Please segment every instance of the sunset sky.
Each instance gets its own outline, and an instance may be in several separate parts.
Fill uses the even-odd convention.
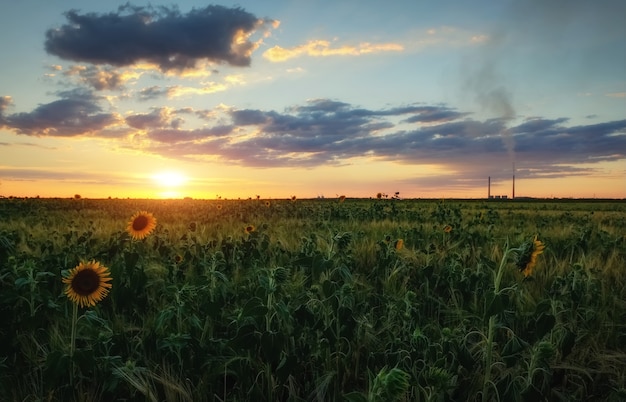
[[[491,194],[511,196],[512,175],[515,170],[517,196],[626,198],[626,2],[622,0],[578,1],[433,1],[305,0],[216,2],[180,1],[175,3],[110,1],[25,1],[3,2],[0,6],[0,187],[1,196],[160,198],[238,198],[337,197],[371,197],[378,193],[400,193],[401,198],[486,198],[488,177],[492,179]]]

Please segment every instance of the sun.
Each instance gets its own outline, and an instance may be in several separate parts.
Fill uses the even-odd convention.
[[[187,180],[186,176],[178,172],[170,171],[165,171],[153,175],[153,180],[160,186],[166,188],[178,187],[184,184]]]

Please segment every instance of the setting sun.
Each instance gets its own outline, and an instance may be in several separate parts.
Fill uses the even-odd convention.
[[[168,171],[169,172],[161,172],[153,176],[153,179],[159,186],[167,188],[176,187],[180,186],[186,182],[187,178],[181,173]]]

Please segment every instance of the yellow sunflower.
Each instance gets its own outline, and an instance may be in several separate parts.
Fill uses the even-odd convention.
[[[270,201],[265,201],[265,205],[266,207],[270,207],[271,204]]]
[[[132,216],[127,228],[127,232],[130,234],[133,239],[143,239],[155,229],[157,222],[156,218],[152,214],[145,211],[140,211]]]
[[[383,198],[382,197],[382,192],[381,194],[380,192],[376,194],[376,198],[379,199]]]
[[[394,246],[396,250],[400,250],[402,249],[404,244],[403,239],[397,239]]]
[[[445,227],[444,225],[443,231],[446,233],[450,233],[452,230],[453,229],[451,225],[446,225]]]
[[[533,239],[524,243],[518,250],[516,262],[516,266],[517,266],[526,278],[532,275],[534,267],[536,266],[537,260],[538,255],[542,254],[545,246],[541,241],[537,240],[537,235],[535,235]]]
[[[341,195],[340,197],[339,195],[339,203],[343,203],[345,201],[346,197],[345,195]]]
[[[297,198],[296,197],[294,194],[291,198],[291,201],[294,202],[295,202]]]
[[[249,234],[255,231],[255,227],[252,225],[248,225],[247,227],[246,225],[245,232],[247,234]]]
[[[216,206],[217,210],[221,210],[222,208],[222,206],[223,205],[219,204]]]
[[[67,285],[64,292],[71,301],[81,307],[94,306],[99,302],[104,299],[112,286],[109,282],[112,280],[109,269],[97,262],[93,260],[89,262],[82,262],[77,266],[69,271],[69,275],[61,280]]]

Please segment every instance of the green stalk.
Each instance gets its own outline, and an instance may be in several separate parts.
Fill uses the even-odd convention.
[[[491,381],[491,370],[493,355],[493,340],[496,323],[496,316],[494,313],[489,319],[485,361],[485,373],[482,392],[482,402],[488,401],[487,390]],[[504,253],[499,267],[494,279],[494,297],[499,293],[501,281],[508,254],[510,250],[507,243],[507,246]]]
[[[73,303],[72,325],[71,329],[70,352],[70,360],[71,364],[70,373],[70,384],[73,385],[74,381],[74,362],[73,358],[75,350],[76,330],[77,326],[78,312],[78,303]]]

